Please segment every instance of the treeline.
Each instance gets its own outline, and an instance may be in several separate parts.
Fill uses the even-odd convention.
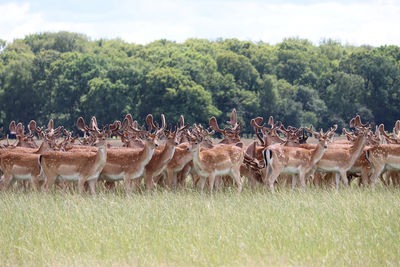
[[[199,39],[189,39],[183,44],[160,39],[147,45],[130,44],[119,39],[107,40],[91,40],[85,35],[67,32],[34,34],[7,44],[0,40],[0,125],[7,126],[11,119],[27,123],[34,118],[40,126],[53,117],[56,124],[72,129],[78,116],[88,119],[93,115],[102,123],[109,123],[130,113],[142,123],[147,113],[153,113],[158,119],[161,112],[165,114],[168,122],[177,122],[181,113],[189,123],[196,122],[206,124],[212,115],[222,122],[228,118],[233,107],[238,110],[238,119],[243,122],[245,132],[252,132],[249,122],[252,117],[273,115],[277,119],[294,126],[309,125],[326,128],[336,123],[341,130],[355,114],[360,114],[364,121],[384,123],[390,128],[400,116],[400,50],[399,46],[384,46],[376,48],[368,46],[355,47],[342,45],[332,40],[327,40],[316,46],[306,39],[287,39],[275,45],[230,39],[221,39],[214,41]]]

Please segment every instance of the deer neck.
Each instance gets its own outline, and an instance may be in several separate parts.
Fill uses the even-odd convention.
[[[317,163],[322,157],[326,150],[327,149],[323,146],[325,145],[318,144],[314,150],[313,151],[311,155],[311,162],[313,165]]]
[[[142,150],[141,150],[139,158],[140,158],[140,162],[141,162],[145,165],[150,161],[154,153],[155,149],[156,148],[152,147],[146,143],[145,144]]]
[[[356,159],[360,156],[366,144],[366,136],[362,135],[359,136],[359,137],[350,149],[350,154],[351,158],[349,161],[349,162],[354,163]]]
[[[165,164],[169,162],[172,158],[174,154],[175,150],[175,146],[169,142],[167,141],[163,150],[160,154],[160,158],[159,160],[161,164]]]
[[[182,158],[185,164],[192,160],[193,160],[193,151],[186,151],[186,149],[183,153],[183,157]]]
[[[200,149],[200,145],[198,145],[193,151],[193,162],[195,166],[200,167],[201,167]]]
[[[43,141],[40,147],[34,152],[32,153],[37,154],[41,154],[45,152],[46,152],[47,148],[48,150],[48,146],[45,142],[47,141]]]
[[[98,151],[96,157],[96,162],[97,162],[102,165],[104,165],[106,164],[107,154],[107,146],[108,145],[104,144],[98,147]]]

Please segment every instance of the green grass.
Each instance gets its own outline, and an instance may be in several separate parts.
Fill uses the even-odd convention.
[[[189,189],[175,193],[166,191],[161,191],[148,194],[134,194],[128,197],[121,193],[114,194],[108,193],[92,197],[58,193],[46,194],[14,192],[0,193],[0,265],[119,265],[222,265],[226,266],[237,265],[344,265],[375,266],[400,264],[400,190],[379,188],[375,191],[354,188],[340,190],[339,192],[308,189],[303,192],[282,191],[275,194],[246,190],[240,195],[229,191],[203,196]]]

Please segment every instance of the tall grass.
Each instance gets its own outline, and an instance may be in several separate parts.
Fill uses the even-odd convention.
[[[379,189],[375,191],[364,189],[343,189],[338,192],[308,189],[303,192],[282,191],[275,194],[246,190],[240,195],[229,191],[203,196],[189,189],[177,192],[160,191],[148,194],[134,194],[128,197],[121,193],[104,193],[93,197],[74,194],[0,193],[0,265],[192,265],[352,265],[375,266],[400,264],[400,195],[398,190]]]

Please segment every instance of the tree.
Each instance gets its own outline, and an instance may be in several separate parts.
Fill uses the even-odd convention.
[[[147,114],[151,113],[158,118],[162,113],[166,115],[169,121],[178,122],[180,114],[184,114],[189,122],[199,122],[204,124],[208,124],[208,120],[210,116],[218,116],[220,112],[212,103],[211,94],[205,90],[202,86],[197,84],[188,77],[184,75],[180,70],[172,68],[159,68],[146,75],[146,81],[145,86],[140,89],[136,115],[137,113],[140,118],[144,118]]]

